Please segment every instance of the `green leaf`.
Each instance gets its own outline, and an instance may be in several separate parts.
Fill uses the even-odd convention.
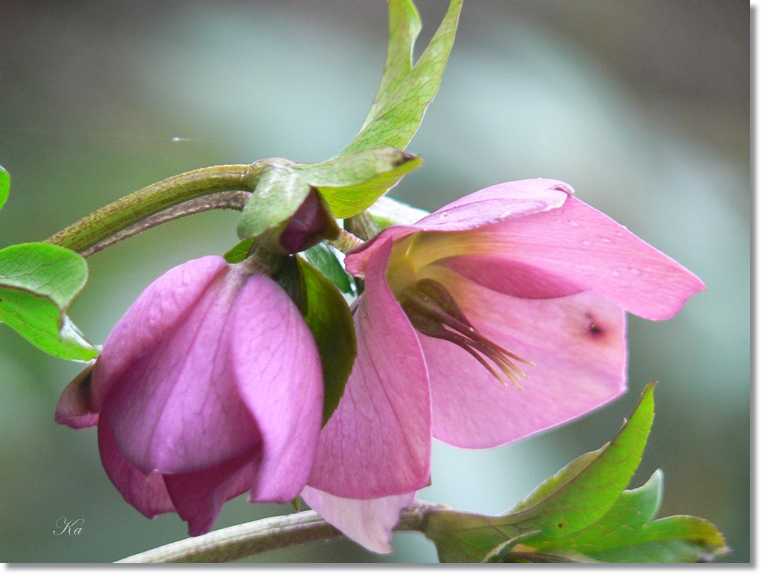
[[[307,310],[304,318],[314,337],[320,354],[324,381],[324,398],[323,425],[325,425],[338,405],[343,393],[357,353],[356,340],[352,315],[346,302],[333,283],[306,261],[298,256],[297,261],[305,283]]]
[[[335,284],[338,289],[344,293],[354,295],[351,276],[346,271],[334,252],[325,244],[321,243],[305,251],[304,254],[309,262],[331,281]]]
[[[535,537],[521,541],[521,549],[530,548],[539,553],[565,553],[570,551],[583,554],[596,561],[615,562],[688,562],[705,561],[720,553],[726,552],[723,538],[714,526],[701,519],[683,516],[671,517],[652,522],[660,506],[662,495],[663,473],[658,469],[645,485],[639,488],[623,492],[605,515],[585,529],[566,538],[556,539],[546,539]]]
[[[246,259],[249,251],[254,242],[253,237],[240,242],[235,246],[226,252],[223,256],[226,261],[230,264],[238,263]]]
[[[339,155],[344,155],[361,150],[381,146],[388,146],[402,150],[406,147],[419,127],[426,108],[437,92],[454,39],[463,0],[451,0],[446,14],[439,28],[418,61],[413,65],[412,58],[415,41],[421,28],[420,18],[411,0],[389,0],[389,43],[385,68],[381,83],[373,103],[360,131],[353,140]]]
[[[548,539],[559,539],[581,530],[595,522],[608,511],[626,487],[640,462],[653,419],[653,383],[645,387],[641,399],[632,416],[624,425],[613,441],[599,450],[581,456],[537,488],[508,514],[498,517],[465,514],[454,511],[444,511],[430,518],[425,535],[436,543],[441,562],[477,562],[486,560],[505,549],[505,542],[522,535],[534,532]]]
[[[0,165],[0,209],[2,209],[6,202],[9,194],[10,184],[10,176],[8,172]]]
[[[61,247],[43,243],[30,243],[10,246],[0,251],[0,319],[37,347],[50,354],[64,359],[89,360],[97,356],[98,350],[87,342],[65,312],[72,301],[85,285],[88,275],[86,262],[79,254]]]
[[[318,189],[327,202],[333,214],[339,218],[347,218],[362,212],[395,185],[406,174],[418,168],[422,161],[420,157],[389,147],[380,147],[349,153],[318,164],[300,165],[303,176],[308,183]]]

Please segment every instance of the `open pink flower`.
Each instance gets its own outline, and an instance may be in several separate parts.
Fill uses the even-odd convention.
[[[561,424],[601,406],[623,393],[626,386],[625,310],[648,319],[661,320],[674,316],[689,296],[705,287],[696,276],[603,214],[571,196],[573,190],[561,181],[534,179],[501,184],[476,192],[448,205],[412,225],[389,227],[345,259],[348,271],[365,279],[365,290],[354,311],[359,353],[340,405],[321,433],[317,460],[303,497],[324,517],[365,546],[379,552],[389,551],[389,536],[402,508],[409,504],[416,490],[429,484],[431,437],[465,449],[497,446]]]
[[[295,499],[305,485],[313,463],[322,416],[322,374],[316,345],[295,304],[270,277],[252,271],[246,263],[230,265],[218,256],[209,256],[175,267],[149,286],[120,320],[104,344],[90,378],[80,378],[65,388],[56,411],[56,421],[77,428],[98,425],[99,448],[106,473],[126,500],[148,518],[175,510],[189,525],[189,534],[198,535],[211,529],[224,502],[248,490],[250,502],[286,502]]]

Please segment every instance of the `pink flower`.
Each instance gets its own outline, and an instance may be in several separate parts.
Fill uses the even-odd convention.
[[[346,257],[347,270],[365,280],[365,290],[356,306],[354,316],[359,352],[340,405],[321,433],[317,460],[302,497],[325,518],[371,550],[388,553],[391,529],[417,490],[429,484],[431,437],[466,449],[498,446],[561,424],[597,408],[626,391],[625,310],[648,319],[661,320],[675,315],[688,297],[705,287],[693,274],[598,211],[571,196],[574,190],[560,181],[537,179],[498,184],[455,201],[412,225],[390,227]]]
[[[296,498],[304,486],[313,464],[321,421],[323,384],[317,347],[299,311],[284,290],[269,277],[252,271],[245,263],[230,265],[218,256],[209,256],[175,267],[149,286],[120,320],[105,343],[90,377],[79,378],[66,387],[57,406],[56,421],[77,428],[98,425],[99,453],[108,476],[129,504],[151,519],[160,513],[175,512],[188,523],[190,535],[199,535],[211,529],[224,502],[248,490],[250,502],[287,502]]]

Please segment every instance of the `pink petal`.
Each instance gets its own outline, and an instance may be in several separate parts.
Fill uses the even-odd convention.
[[[105,420],[101,419],[98,425],[98,442],[101,459],[107,475],[126,501],[141,513],[152,520],[159,514],[176,511],[167,491],[161,474],[155,473],[145,475],[127,461],[118,448],[115,441],[111,430]]]
[[[429,483],[431,422],[430,401],[426,369],[417,336],[386,283],[385,270],[392,244],[389,239],[382,243],[368,266],[366,289],[354,314],[358,346],[358,355],[339,406],[321,433],[317,459],[308,485],[336,496],[353,499],[370,499],[413,492]]]
[[[437,279],[448,287],[465,314],[482,334],[509,351],[534,363],[534,367],[518,364],[529,379],[518,378],[522,390],[511,384],[504,386],[464,350],[447,341],[421,336],[421,342],[429,370],[434,418],[433,436],[447,443],[461,447],[482,448],[497,446],[555,426],[580,416],[612,400],[625,391],[626,369],[625,317],[622,310],[595,292],[585,292],[557,299],[529,300],[498,294],[458,277],[448,270],[442,270]]]
[[[377,553],[392,553],[390,542],[392,531],[398,522],[401,511],[412,503],[415,493],[411,493],[364,500],[341,498],[307,486],[301,495],[307,504],[329,523],[340,530],[346,536],[370,550]]]
[[[228,318],[245,277],[232,268],[220,275],[173,326],[172,331],[133,361],[129,369],[118,373],[105,400],[102,417],[106,417],[121,451],[131,463],[143,472],[184,473],[214,466],[255,448],[261,441],[256,422],[239,395],[233,361],[230,356],[230,340],[238,336],[228,323]],[[157,310],[146,305],[141,311],[150,318]]]
[[[98,423],[98,413],[93,410],[91,402],[91,383],[92,363],[69,383],[63,391],[56,408],[55,415],[55,421],[75,429],[79,429],[93,426]]]
[[[421,231],[460,231],[473,229],[493,223],[522,217],[559,208],[574,191],[569,185],[557,180],[537,178],[509,182],[498,184],[467,195],[443,207],[418,221],[413,227]]]
[[[526,274],[528,268],[534,268],[533,277],[540,278],[547,273],[545,285],[558,294],[575,292],[574,287],[595,290],[631,313],[653,320],[667,319],[677,313],[687,298],[706,287],[700,279],[672,259],[657,250],[599,211],[570,196],[560,209],[504,221],[475,230],[454,234],[446,240],[460,252],[460,262],[443,263],[466,274],[462,263],[472,254],[489,258],[490,271],[496,275],[508,276],[514,273]],[[497,282],[493,281],[488,286],[498,290]],[[505,292],[515,294],[508,284]],[[474,259],[473,266],[485,263]]]
[[[97,412],[101,410],[103,400],[108,393],[110,386],[122,370],[169,335],[215,278],[228,264],[220,256],[208,256],[185,263],[170,270],[155,281],[144,291],[123,316],[104,343],[103,350],[97,361],[93,376],[93,405]]]
[[[354,276],[363,277],[370,257],[384,238],[392,238],[396,240],[419,231],[445,231],[449,232],[468,230],[484,226],[498,221],[511,220],[528,215],[555,209],[562,206],[573,189],[565,183],[555,180],[537,178],[498,184],[468,195],[447,205],[410,226],[393,226],[385,229],[375,238],[349,254],[346,259],[347,270]]]
[[[247,282],[236,302],[229,328],[235,335],[232,346],[230,359],[236,378],[237,392],[256,420],[262,439],[262,459],[257,478],[251,489],[250,501],[287,502],[296,498],[306,483],[315,457],[322,418],[323,386],[320,358],[312,335],[296,306],[282,288],[266,276],[253,276]]]
[[[213,527],[224,503],[248,490],[254,478],[257,464],[258,451],[254,451],[242,454],[213,467],[187,473],[164,475],[164,480],[168,492],[179,516],[188,523],[189,536],[197,536],[206,533]]]

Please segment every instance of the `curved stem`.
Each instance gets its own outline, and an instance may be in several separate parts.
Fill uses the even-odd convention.
[[[118,563],[216,562],[227,562],[264,552],[301,544],[329,540],[343,535],[340,531],[325,521],[315,511],[306,511],[298,513],[260,520],[211,532],[205,535],[176,542],[120,560]],[[396,531],[425,531],[429,515],[434,512],[442,510],[444,506],[417,500],[402,512]]]
[[[79,252],[85,258],[117,243],[147,230],[175,219],[198,213],[215,209],[232,209],[242,211],[251,195],[251,192],[235,191],[233,192],[222,192],[204,196],[187,201],[164,210],[146,218],[119,231],[99,242]]]
[[[47,239],[46,242],[80,252],[84,252],[127,228],[176,205],[207,195],[227,191],[253,191],[265,162],[260,162],[250,165],[219,165],[195,170],[174,176],[148,186],[116,201],[94,212]]]

